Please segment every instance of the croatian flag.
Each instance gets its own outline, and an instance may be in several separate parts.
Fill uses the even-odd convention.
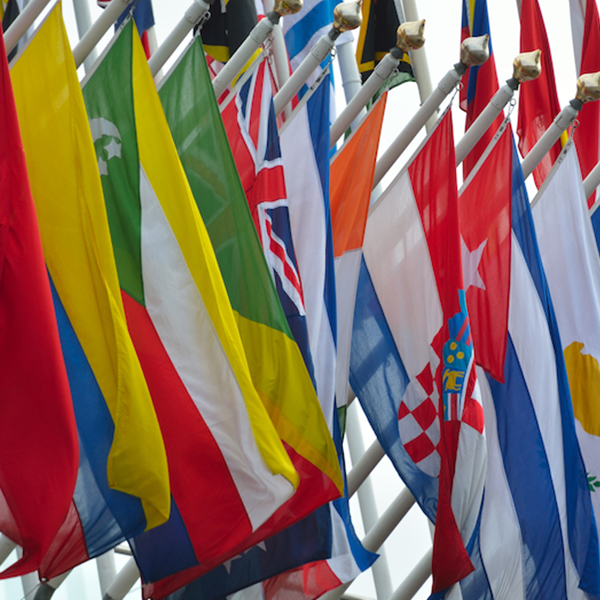
[[[419,152],[372,207],[367,221],[354,321],[351,363],[351,384],[381,444],[428,517],[436,523],[432,566],[434,591],[445,589],[469,574],[474,569],[466,549],[476,526],[482,499],[486,460],[483,414],[475,372],[473,346],[463,284],[451,113],[447,112]]]
[[[478,359],[488,372],[478,368],[486,422],[488,462],[484,501],[477,535],[470,550],[476,571],[461,583],[462,597],[470,599],[585,598],[583,591],[596,596],[600,593],[597,530],[592,510],[585,469],[577,440],[567,376],[550,294],[541,262],[528,199],[511,131],[508,127],[488,150],[463,187],[460,197],[461,232],[463,237],[465,281],[469,282],[467,300],[473,324],[473,336]],[[479,353],[491,336],[501,343],[499,321],[504,328],[505,348],[502,372],[493,375],[484,363],[489,357]]]
[[[259,238],[285,314],[292,333],[302,353],[309,372],[315,379],[309,347],[304,298],[292,237],[288,204],[278,131],[273,104],[273,80],[267,61],[263,59],[241,85],[229,102],[225,101],[220,108],[227,135]]]

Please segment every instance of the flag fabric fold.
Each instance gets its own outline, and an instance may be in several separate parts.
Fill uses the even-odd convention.
[[[36,213],[29,182],[24,148],[20,132],[2,34],[0,33],[0,201],[0,320],[2,332],[0,339],[0,378],[2,382],[0,472],[0,531],[24,549],[22,558],[2,573],[0,577],[17,576],[37,569],[69,510],[77,476],[78,458],[77,432],[68,378],[63,358],[48,277],[45,265]]]
[[[425,512],[436,524],[432,566],[434,591],[445,589],[468,575],[474,568],[465,547],[470,543],[481,507],[486,461],[483,415],[474,364],[473,345],[463,285],[451,113],[447,112],[419,151],[372,208],[367,221],[353,327],[350,382],[383,448]]]
[[[541,262],[530,208],[512,134],[508,126],[490,148],[461,191],[460,200],[461,230],[465,246],[463,262],[466,280],[482,291],[480,303],[498,293],[487,285],[491,282],[489,263],[507,261],[510,266],[510,276],[506,282],[509,301],[503,382],[478,368],[482,389],[488,447],[488,461],[485,495],[476,538],[470,551],[477,570],[460,584],[463,598],[529,598],[531,593],[547,598],[585,598],[583,591],[597,597],[599,590],[598,539],[585,470],[578,445],[565,366],[550,293]],[[472,313],[475,350],[494,316],[493,311]],[[502,238],[510,238],[510,248],[480,252],[480,247],[489,248]],[[493,210],[481,211],[481,197],[486,197]]]
[[[59,3],[13,66],[11,74],[47,267],[53,284],[55,307],[79,433],[79,471],[71,509],[40,570],[42,576],[52,577],[95,555],[106,551],[124,538],[167,521],[170,509],[170,490],[165,451],[160,429],[143,374],[127,329],[91,134]]]

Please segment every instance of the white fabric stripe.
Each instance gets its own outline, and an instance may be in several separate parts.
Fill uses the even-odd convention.
[[[348,386],[352,331],[358,280],[362,255],[362,248],[348,251],[334,260],[335,269],[336,291],[337,325],[337,351],[336,374],[336,397],[338,407],[346,405]]]
[[[336,349],[325,301],[326,261],[327,237],[324,197],[310,133],[306,104],[291,122],[282,135],[280,140],[293,241],[303,290],[309,341],[313,362],[318,396],[324,414],[331,431],[334,411],[336,360]]]
[[[257,528],[269,518],[294,492],[293,486],[281,475],[273,475],[261,456],[252,431],[242,393],[174,235],[145,173],[141,167],[140,172],[140,192],[142,208],[142,266],[146,307],[161,340],[187,390],[214,437],[224,457],[253,527]]]
[[[443,324],[443,315],[436,282],[425,236],[408,173],[406,170],[383,194],[374,210],[368,217],[364,242],[363,251],[376,291],[408,375],[412,380],[431,361],[433,374],[439,360],[429,345]],[[381,248],[389,249],[386,253],[381,253]]]
[[[327,563],[336,577],[340,580],[340,584],[350,581],[356,578],[361,572],[353,556],[349,543],[344,522],[331,502],[329,505],[331,515],[333,540],[332,541],[332,558],[328,559]]]
[[[512,232],[511,283],[509,317],[509,329],[515,349],[532,401],[548,459],[558,508],[565,551],[565,560],[567,580],[568,598],[585,598],[577,587],[579,581],[568,548],[568,533],[563,442],[555,357],[544,310],[515,234]]]
[[[524,566],[522,560],[523,552],[520,528],[509,485],[505,474],[501,450],[499,444],[495,409],[486,373],[478,366],[477,373],[481,391],[486,423],[487,461],[487,471],[480,533],[481,555],[493,594],[495,599],[525,600]]]
[[[561,162],[555,169],[540,192],[540,199],[535,205],[533,212],[540,251],[552,297],[560,333],[563,350],[574,342],[584,343],[582,353],[600,359],[600,259],[588,210],[575,148],[572,144]],[[600,474],[600,438],[585,432],[576,420],[577,435],[586,466],[590,474]],[[600,498],[597,492],[591,494],[595,512],[600,515]],[[599,409],[594,410],[596,390],[589,387],[591,415]],[[579,386],[585,389],[587,382],[579,381]]]

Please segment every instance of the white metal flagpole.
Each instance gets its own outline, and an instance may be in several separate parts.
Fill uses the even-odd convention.
[[[489,58],[489,51],[488,46],[489,38],[487,34],[479,37],[471,37],[464,40],[461,46],[461,61],[455,65],[442,79],[436,88],[422,105],[405,127],[388,148],[381,158],[377,161],[373,184],[374,189],[421,129],[438,108],[443,100],[447,97],[460,81],[468,67],[482,64]]]
[[[332,148],[360,113],[363,108],[393,73],[404,53],[412,49],[420,48],[424,43],[424,30],[425,20],[420,21],[403,23],[397,30],[397,45],[381,60],[368,78],[330,127],[330,143]]]
[[[455,147],[456,165],[460,165],[486,131],[500,114],[513,97],[515,92],[521,83],[535,79],[541,74],[540,49],[535,51],[521,54],[516,57],[513,63],[513,76],[499,89],[485,108],[480,114]]]
[[[595,73],[580,75],[577,81],[577,89],[576,98],[570,101],[568,105],[564,107],[547,130],[525,157],[521,163],[524,179],[527,179],[542,159],[550,149],[559,139],[562,134],[575,120],[579,112],[585,103],[600,100],[600,72]]]
[[[334,23],[329,32],[321,37],[273,99],[276,116],[280,114],[302,87],[308,78],[326,57],[331,52],[336,40],[343,32],[354,29],[360,26],[362,20],[359,3],[352,1],[339,4],[334,8]]]
[[[19,15],[15,21],[10,25],[4,34],[4,40],[7,56],[14,49],[21,38],[26,34],[29,27],[33,25],[35,19],[39,16],[50,0],[31,0]]]

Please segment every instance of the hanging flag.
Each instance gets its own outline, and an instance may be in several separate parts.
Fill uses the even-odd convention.
[[[488,597],[524,600],[533,589],[538,597],[583,598],[582,590],[596,597],[600,591],[598,540],[585,470],[577,440],[566,371],[549,290],[541,262],[526,190],[511,131],[508,127],[500,136],[487,157],[464,187],[460,196],[461,230],[464,242],[463,262],[466,281],[485,297],[491,298],[498,291],[488,287],[494,274],[493,263],[509,261],[510,275],[506,282],[510,299],[503,382],[479,369],[486,423],[488,462],[484,501],[477,536],[470,551],[477,570],[460,584],[464,600]],[[476,351],[490,321],[496,318],[493,310],[486,313],[472,311],[473,337]],[[498,240],[511,237],[510,248],[495,249]],[[491,210],[480,210],[483,196]]]
[[[149,59],[152,53],[148,33],[155,24],[152,4],[152,0],[131,0],[129,7],[124,10],[115,23],[115,32],[131,14],[134,20],[142,42],[146,57]],[[97,4],[102,8],[106,8],[109,4],[111,0],[97,0]]]
[[[60,2],[14,65],[11,75],[46,262],[53,285],[54,299],[79,436],[79,472],[70,512],[40,568],[42,576],[52,577],[92,556],[101,554],[130,535],[165,522],[170,513],[170,491],[165,451],[161,433],[145,380],[127,330],[94,150],[74,62],[63,22]]]
[[[0,321],[2,328],[0,339],[0,378],[2,382],[0,472],[0,531],[24,549],[22,558],[2,573],[0,577],[17,576],[36,570],[65,518],[70,506],[77,475],[78,457],[77,433],[68,379],[63,359],[35,210],[30,187],[2,34],[0,33],[0,208]]]
[[[273,105],[272,78],[268,63],[262,58],[253,71],[235,90],[231,100],[220,105],[223,121],[252,217],[262,245],[265,256],[290,328],[303,356],[312,378],[314,373],[309,347],[303,291],[292,237],[279,138]]]
[[[194,567],[229,553],[258,529],[292,496],[299,478],[254,387],[237,325],[209,238],[181,166],[134,24],[128,23],[84,87],[84,95],[96,148],[128,325],[145,374],[164,437],[168,460],[173,502],[170,518],[163,526],[135,537],[131,544],[144,581],[156,581],[185,568]],[[169,545],[168,558],[160,551]]]
[[[297,492],[272,520],[259,529],[268,535],[296,521],[295,525],[268,538],[256,546],[240,545],[235,556],[201,577],[207,569],[192,569],[143,588],[145,597],[162,597],[195,579],[193,583],[177,594],[200,594],[205,598],[220,598],[252,583],[311,560],[328,556],[331,545],[331,525],[327,523],[329,508],[325,506],[302,520],[298,520],[337,495],[340,478],[332,440],[300,352],[291,335],[252,220],[211,87],[201,42],[197,38],[161,88],[160,95],[175,142],[197,203],[208,230],[238,322],[254,382],[301,477]],[[254,545],[266,536],[252,538]]]
[[[552,58],[546,30],[538,0],[521,0],[520,18],[521,22],[520,45],[520,52],[529,52],[541,49],[541,73],[538,78],[523,85],[519,90],[518,118],[517,133],[519,137],[519,149],[523,158],[527,154],[552,123],[554,119],[560,112],[560,107],[557,94]],[[559,140],[542,159],[533,173],[536,185],[539,189],[551,169],[561,150],[561,143]]]
[[[583,7],[579,0],[571,0],[571,18],[573,30],[573,41],[578,75],[600,72],[600,20],[596,0],[591,0]],[[573,135],[574,141],[578,152],[582,176],[584,180],[598,162],[600,155],[600,106],[598,102],[587,102],[577,116],[579,124]],[[588,206],[590,207],[594,204],[596,197],[596,190],[588,197]],[[576,28],[580,31],[582,15],[583,19],[583,37],[576,37],[575,32]]]
[[[362,7],[362,21],[358,36],[356,55],[359,72],[364,83],[377,65],[397,42],[397,30],[400,25],[400,21],[394,0],[363,0]],[[397,68],[398,72],[393,79],[393,85],[398,85],[407,81],[415,81],[409,55],[405,51]]]
[[[387,91],[370,111],[355,133],[349,138],[332,160],[330,175],[330,198],[335,265],[336,305],[338,322],[336,374],[336,396],[343,432],[345,423],[345,413],[347,397],[353,320],[358,278],[362,256],[362,247],[372,189],[380,136],[387,97]]]
[[[600,430],[596,424],[598,420],[596,402],[600,370],[598,363],[600,356],[599,336],[600,328],[600,312],[597,306],[597,299],[600,295],[600,259],[588,211],[576,150],[570,143],[543,190],[539,193],[532,212],[542,259],[555,310],[569,382],[578,438],[586,468],[590,492],[595,514],[600,515]]]
[[[200,33],[206,53],[216,60],[226,63],[248,36],[258,21],[257,13],[254,0],[221,0],[211,5],[210,18],[203,23],[200,29]]]
[[[353,331],[350,382],[381,444],[428,517],[436,523],[432,564],[433,592],[447,588],[473,571],[474,567],[465,548],[470,542],[480,510],[485,476],[486,455],[482,410],[474,367],[473,347],[462,277],[452,122],[449,110],[418,153],[373,206],[367,220]]]
[[[466,113],[465,131],[469,128],[479,115],[483,111],[499,88],[491,37],[487,6],[487,0],[462,0],[462,23],[461,40],[471,37],[490,35],[489,44],[489,58],[483,65],[470,67],[463,77],[463,87],[460,94],[460,106]],[[463,162],[463,169],[465,178],[476,163],[502,122],[502,115],[499,115],[473,148]]]

